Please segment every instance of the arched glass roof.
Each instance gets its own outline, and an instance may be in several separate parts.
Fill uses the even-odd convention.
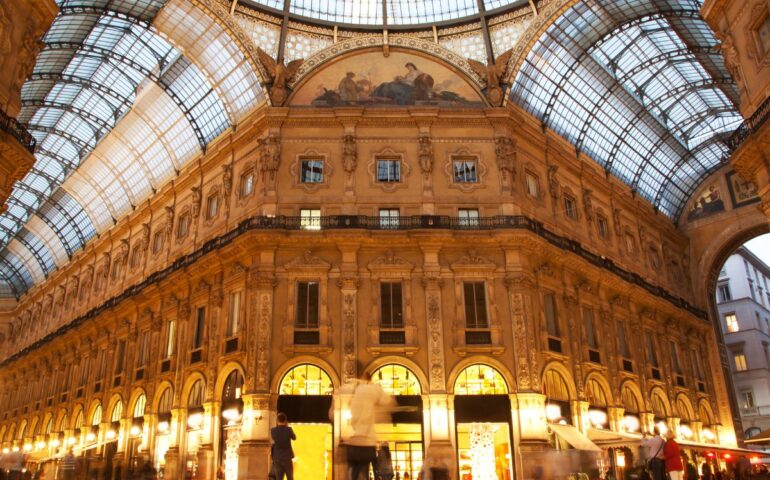
[[[469,19],[480,14],[479,0],[288,0],[289,13],[307,20],[359,26],[404,25],[419,25],[441,23]],[[484,11],[509,8],[528,4],[527,0],[483,0],[482,4]],[[262,7],[275,11],[282,11],[286,5],[283,0],[240,0],[247,5]]]
[[[210,16],[185,0],[57,0],[60,12],[43,38],[45,45],[21,94],[22,106],[19,119],[37,139],[36,161],[30,172],[16,184],[8,200],[8,208],[0,217],[0,274],[17,296],[43,279],[98,233],[107,229],[174,176],[191,159],[202,152],[211,141],[265,100],[258,76],[234,41]]]
[[[510,98],[575,145],[577,150],[587,154],[670,217],[677,219],[685,203],[699,183],[726,160],[729,150],[724,140],[743,121],[736,108],[738,93],[720,54],[717,40],[699,14],[700,2],[695,0],[628,1],[593,0],[577,3],[551,25],[533,47],[519,71]]]

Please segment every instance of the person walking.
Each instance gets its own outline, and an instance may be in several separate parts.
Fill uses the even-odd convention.
[[[665,440],[661,437],[660,432],[658,427],[654,427],[652,437],[645,433],[642,444],[645,450],[645,456],[646,464],[652,480],[666,480],[666,472],[664,456],[664,452]]]
[[[670,480],[683,480],[684,470],[680,449],[678,443],[675,441],[673,432],[669,432],[668,437],[663,449],[666,471],[668,473]]]
[[[70,448],[60,461],[60,467],[62,471],[64,480],[74,480],[75,476],[76,464],[76,459],[72,450]]]
[[[387,444],[383,444],[380,448],[377,454],[377,461],[376,480],[393,480],[394,476],[393,464],[392,463],[391,453]]]
[[[370,382],[370,375],[364,374],[361,379],[345,386],[341,389],[341,393],[351,395],[350,404],[351,417],[350,421],[353,433],[346,441],[346,445],[349,480],[359,480],[359,475],[363,474],[365,479],[369,479],[369,467],[375,468],[377,456],[376,451],[377,438],[375,431],[375,425],[379,415],[390,412],[395,405],[395,400],[382,389],[378,384]]]
[[[281,412],[277,416],[277,426],[271,429],[271,437],[273,441],[272,452],[272,462],[276,480],[283,480],[284,476],[288,480],[294,480],[293,471],[293,463],[294,453],[292,447],[291,441],[296,440],[296,436],[292,428],[288,426],[288,422],[286,414]]]

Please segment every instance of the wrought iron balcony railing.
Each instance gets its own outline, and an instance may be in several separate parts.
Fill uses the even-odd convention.
[[[32,134],[20,123],[14,118],[7,115],[4,111],[0,110],[0,130],[13,136],[25,149],[33,154],[36,146],[36,140]]]

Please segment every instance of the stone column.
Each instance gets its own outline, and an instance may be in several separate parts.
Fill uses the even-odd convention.
[[[270,409],[270,395],[265,393],[258,394],[247,394],[242,397],[244,404],[244,411],[241,430],[241,443],[239,447],[238,472],[238,478],[245,480],[267,480],[270,443],[269,431],[270,427],[269,419],[273,413]]]
[[[620,432],[624,430],[623,428],[624,408],[618,407],[608,407],[608,416],[609,426],[612,431]]]
[[[588,415],[589,403],[586,401],[577,400],[571,402],[571,408],[573,419],[573,425],[585,434],[590,426],[590,421]]]
[[[358,279],[353,272],[348,272],[338,280],[338,286],[341,291],[342,306],[341,307],[343,325],[341,331],[342,336],[341,341],[343,348],[343,357],[342,378],[343,384],[354,380],[360,372],[356,372],[357,350],[357,305]]]
[[[214,479],[216,476],[217,458],[215,458],[216,451],[215,447],[218,443],[220,433],[221,417],[221,407],[220,402],[216,401],[203,403],[204,413],[204,422],[200,434],[201,438],[199,447],[197,453],[198,471],[198,478],[203,479]]]
[[[690,423],[690,427],[693,433],[692,441],[702,443],[704,439],[701,436],[703,428],[703,423],[700,421],[694,421]]]
[[[528,258],[525,253],[519,249],[505,249],[506,267],[505,283],[507,288],[512,322],[514,369],[517,373],[517,387],[519,391],[539,391],[541,387],[540,371],[538,359],[537,325],[533,307],[534,283]]]
[[[183,410],[178,408],[171,409],[171,416],[169,438],[169,448],[165,456],[164,478],[171,480],[177,480],[183,478],[182,472],[183,464],[182,458],[184,457],[180,451],[180,440],[182,435],[184,435],[186,430],[185,425],[181,424],[184,420],[185,415]]]
[[[644,433],[652,433],[654,426],[654,414],[650,412],[644,412],[639,414],[640,420],[640,430]]]

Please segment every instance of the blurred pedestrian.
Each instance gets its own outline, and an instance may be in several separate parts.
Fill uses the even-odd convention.
[[[271,437],[273,441],[272,452],[272,462],[276,480],[283,480],[284,476],[288,480],[294,480],[293,471],[293,463],[294,453],[292,447],[291,441],[296,440],[296,436],[293,430],[288,424],[288,420],[286,414],[281,412],[277,416],[277,426],[271,429]]]

